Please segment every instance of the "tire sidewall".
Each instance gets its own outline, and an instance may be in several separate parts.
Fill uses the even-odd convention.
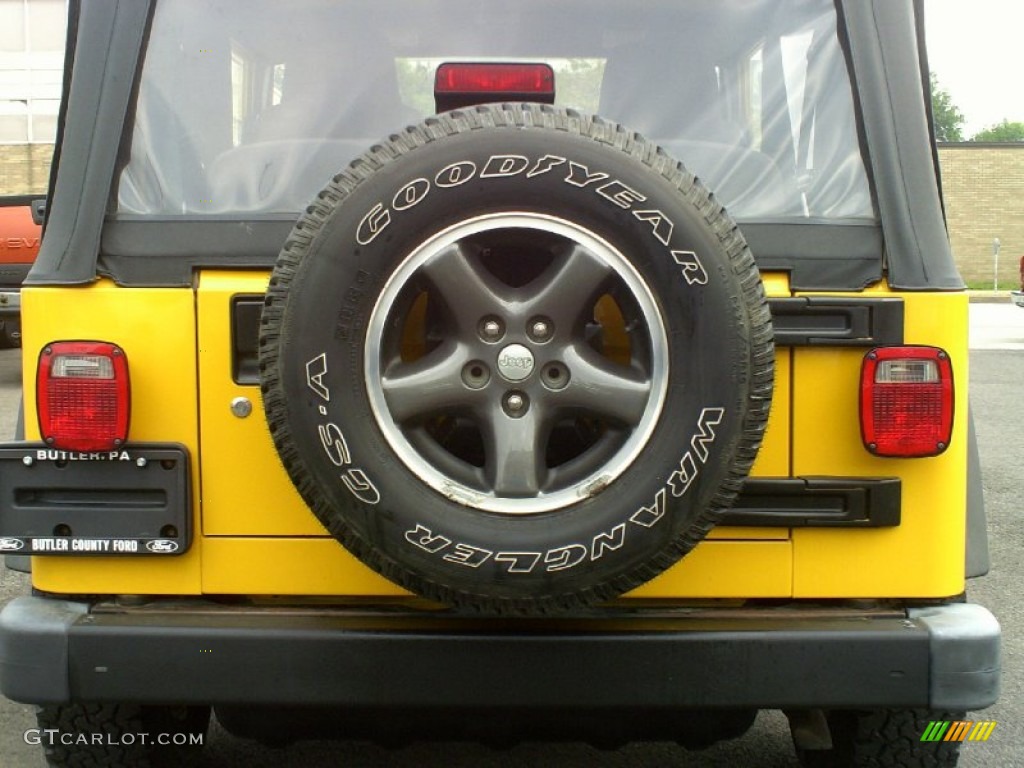
[[[685,201],[669,177],[627,152],[571,132],[522,128],[486,128],[451,135],[404,153],[359,181],[341,202],[325,198],[332,210],[307,245],[288,289],[277,360],[293,450],[309,477],[298,487],[322,523],[366,561],[403,585],[423,591],[423,581],[459,592],[511,598],[577,593],[584,589],[611,594],[639,583],[682,555],[709,528],[713,510],[729,485],[744,424],[750,387],[749,308],[743,303],[740,280],[706,211],[718,207],[704,196]],[[482,512],[446,498],[426,485],[397,457],[379,427],[368,398],[364,358],[368,322],[380,294],[403,261],[430,237],[472,217],[513,212],[540,214],[570,221],[609,243],[627,258],[653,294],[667,332],[669,381],[661,416],[640,456],[602,492],[556,511],[520,516]],[[675,254],[696,254],[700,267],[683,267]],[[469,178],[456,184],[453,168],[461,168]]]

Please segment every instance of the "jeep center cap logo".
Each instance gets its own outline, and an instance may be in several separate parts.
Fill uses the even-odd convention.
[[[506,380],[516,382],[524,380],[532,373],[535,364],[533,355],[525,346],[518,344],[509,344],[499,354],[497,364],[499,371]]]

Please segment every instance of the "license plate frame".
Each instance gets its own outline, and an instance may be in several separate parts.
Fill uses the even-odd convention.
[[[130,444],[113,451],[87,453],[57,450],[43,443],[0,443],[0,555],[95,556],[175,556],[188,551],[192,540],[191,460],[187,448],[178,444]]]

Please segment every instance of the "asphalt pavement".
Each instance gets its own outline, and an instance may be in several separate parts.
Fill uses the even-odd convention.
[[[1000,702],[974,717],[998,722],[988,743],[965,743],[960,764],[963,768],[1024,765],[1024,673],[1021,662],[1024,651],[1024,609],[1017,600],[1024,577],[1024,528],[1020,521],[1020,503],[1024,485],[1021,468],[1024,451],[1024,408],[1020,407],[1024,372],[1024,310],[1007,303],[971,303],[971,398],[979,437],[993,566],[989,575],[969,583],[970,600],[990,607],[1003,625],[1003,682]],[[526,743],[503,751],[472,744],[441,742],[389,750],[362,742],[304,742],[274,750],[231,736],[215,725],[199,766],[262,768],[341,766],[348,768],[529,768],[552,765],[568,768],[614,768],[685,765],[697,768],[751,766],[766,768],[793,768],[797,765],[785,719],[779,712],[762,712],[751,731],[743,738],[694,753],[672,744],[635,744],[615,751],[601,751],[586,745]],[[27,744],[23,734],[35,725],[33,708],[0,698],[0,765],[4,768],[42,768],[45,764],[40,747]],[[12,435],[20,396],[20,351],[3,349],[0,353],[0,435]],[[26,577],[0,568],[0,606],[28,589]]]

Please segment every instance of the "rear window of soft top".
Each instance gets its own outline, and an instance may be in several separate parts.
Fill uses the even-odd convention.
[[[295,216],[335,173],[377,141],[433,113],[433,75],[445,61],[547,61],[556,73],[556,103],[614,120],[653,139],[698,174],[740,222],[862,222],[876,220],[858,137],[852,91],[832,0],[704,0],[628,3],[587,0],[518,0],[513,4],[470,0],[360,0],[336,4],[316,0],[283,4],[273,0],[162,0],[157,5],[138,90],[128,160],[119,177],[115,217],[125,220],[144,218],[202,219]]]

